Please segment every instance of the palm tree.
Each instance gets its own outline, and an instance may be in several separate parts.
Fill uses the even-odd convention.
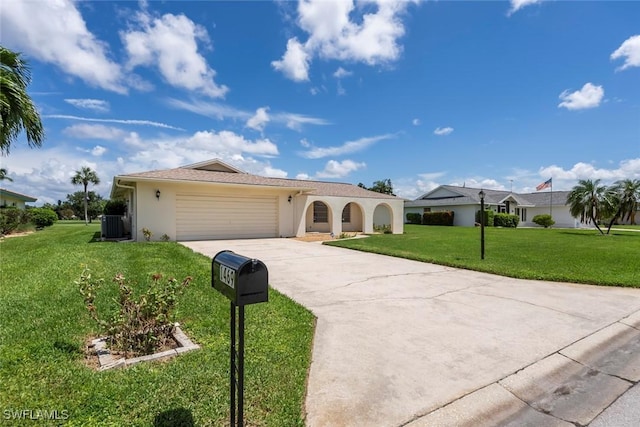
[[[8,172],[6,168],[0,168],[0,181],[5,180],[9,181],[13,181],[14,180],[7,175]]]
[[[633,224],[635,224],[635,217],[640,201],[640,179],[633,180],[631,179],[618,180],[609,189],[610,198],[617,208],[608,226],[607,234],[609,234],[611,227],[617,219],[628,220]]]
[[[586,224],[593,223],[600,233],[604,234],[596,222],[600,219],[601,211],[607,209],[607,205],[605,204],[607,187],[600,185],[600,179],[595,180],[579,180],[578,185],[574,186],[567,197],[567,203],[569,206],[571,215],[575,218],[580,217],[580,222]]]
[[[27,93],[27,87],[31,80],[31,74],[27,63],[21,58],[21,54],[0,46],[0,154],[8,154],[11,146],[23,130],[26,134],[27,142],[30,147],[40,147],[44,139],[44,131],[39,114],[33,102]]]
[[[84,204],[85,224],[88,225],[88,184],[92,182],[95,186],[101,182],[95,171],[88,167],[83,167],[75,172],[77,173],[72,177],[71,184],[78,185],[82,184],[84,188]]]

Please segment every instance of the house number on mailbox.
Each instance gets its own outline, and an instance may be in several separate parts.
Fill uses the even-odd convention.
[[[235,274],[234,270],[224,265],[220,264],[220,271],[219,269],[220,276],[220,280],[227,285],[232,288],[235,288]]]

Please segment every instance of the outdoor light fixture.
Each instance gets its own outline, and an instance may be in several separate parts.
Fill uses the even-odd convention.
[[[159,200],[161,193],[159,189],[157,189],[155,194],[157,199]]]
[[[480,216],[481,241],[481,258],[483,261],[485,251],[484,232],[485,218],[484,220],[485,214],[485,210],[484,203],[485,197],[485,193],[482,188],[478,194],[480,198],[481,205]]]
[[[292,200],[292,196],[290,195],[289,195],[287,201],[288,199],[288,201],[290,204]]]

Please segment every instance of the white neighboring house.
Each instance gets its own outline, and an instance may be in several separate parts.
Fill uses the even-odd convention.
[[[19,193],[15,192],[2,188],[0,188],[0,207],[15,207],[19,209],[26,209],[26,203],[32,203],[38,200],[36,198]]]
[[[304,236],[307,232],[326,232],[338,236],[343,232],[356,232],[373,233],[376,228],[386,226],[395,234],[403,234],[403,199],[366,190],[353,184],[263,177],[246,173],[216,159],[173,169],[158,170],[114,176],[110,199],[125,199],[127,206],[124,231],[130,231],[132,240],[143,240],[142,228],[150,229],[155,241],[166,235],[172,240],[184,241],[195,240],[284,237]]]
[[[566,201],[569,191],[548,191],[532,193],[515,193],[508,191],[484,189],[485,197],[485,207],[494,211],[518,215],[520,219],[519,226],[538,227],[532,221],[533,217],[540,214],[551,214],[555,222],[554,227],[571,228],[579,228],[582,224],[570,214]],[[447,185],[442,185],[414,200],[405,202],[405,222],[407,213],[420,213],[442,211],[454,211],[454,226],[474,226],[476,212],[480,210],[480,189]]]

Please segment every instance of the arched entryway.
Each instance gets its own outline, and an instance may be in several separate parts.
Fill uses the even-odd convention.
[[[310,203],[308,206],[305,217],[306,225],[306,232],[318,232],[327,233],[331,232],[331,225],[333,216],[333,212],[328,204],[322,201],[317,200]]]
[[[384,203],[382,203],[377,205],[374,211],[373,218],[373,224],[374,232],[393,232],[393,212],[391,207]]]
[[[342,211],[341,217],[342,223],[342,232],[364,232],[364,219],[365,217],[363,208],[358,204],[354,202],[348,202],[344,207]]]

